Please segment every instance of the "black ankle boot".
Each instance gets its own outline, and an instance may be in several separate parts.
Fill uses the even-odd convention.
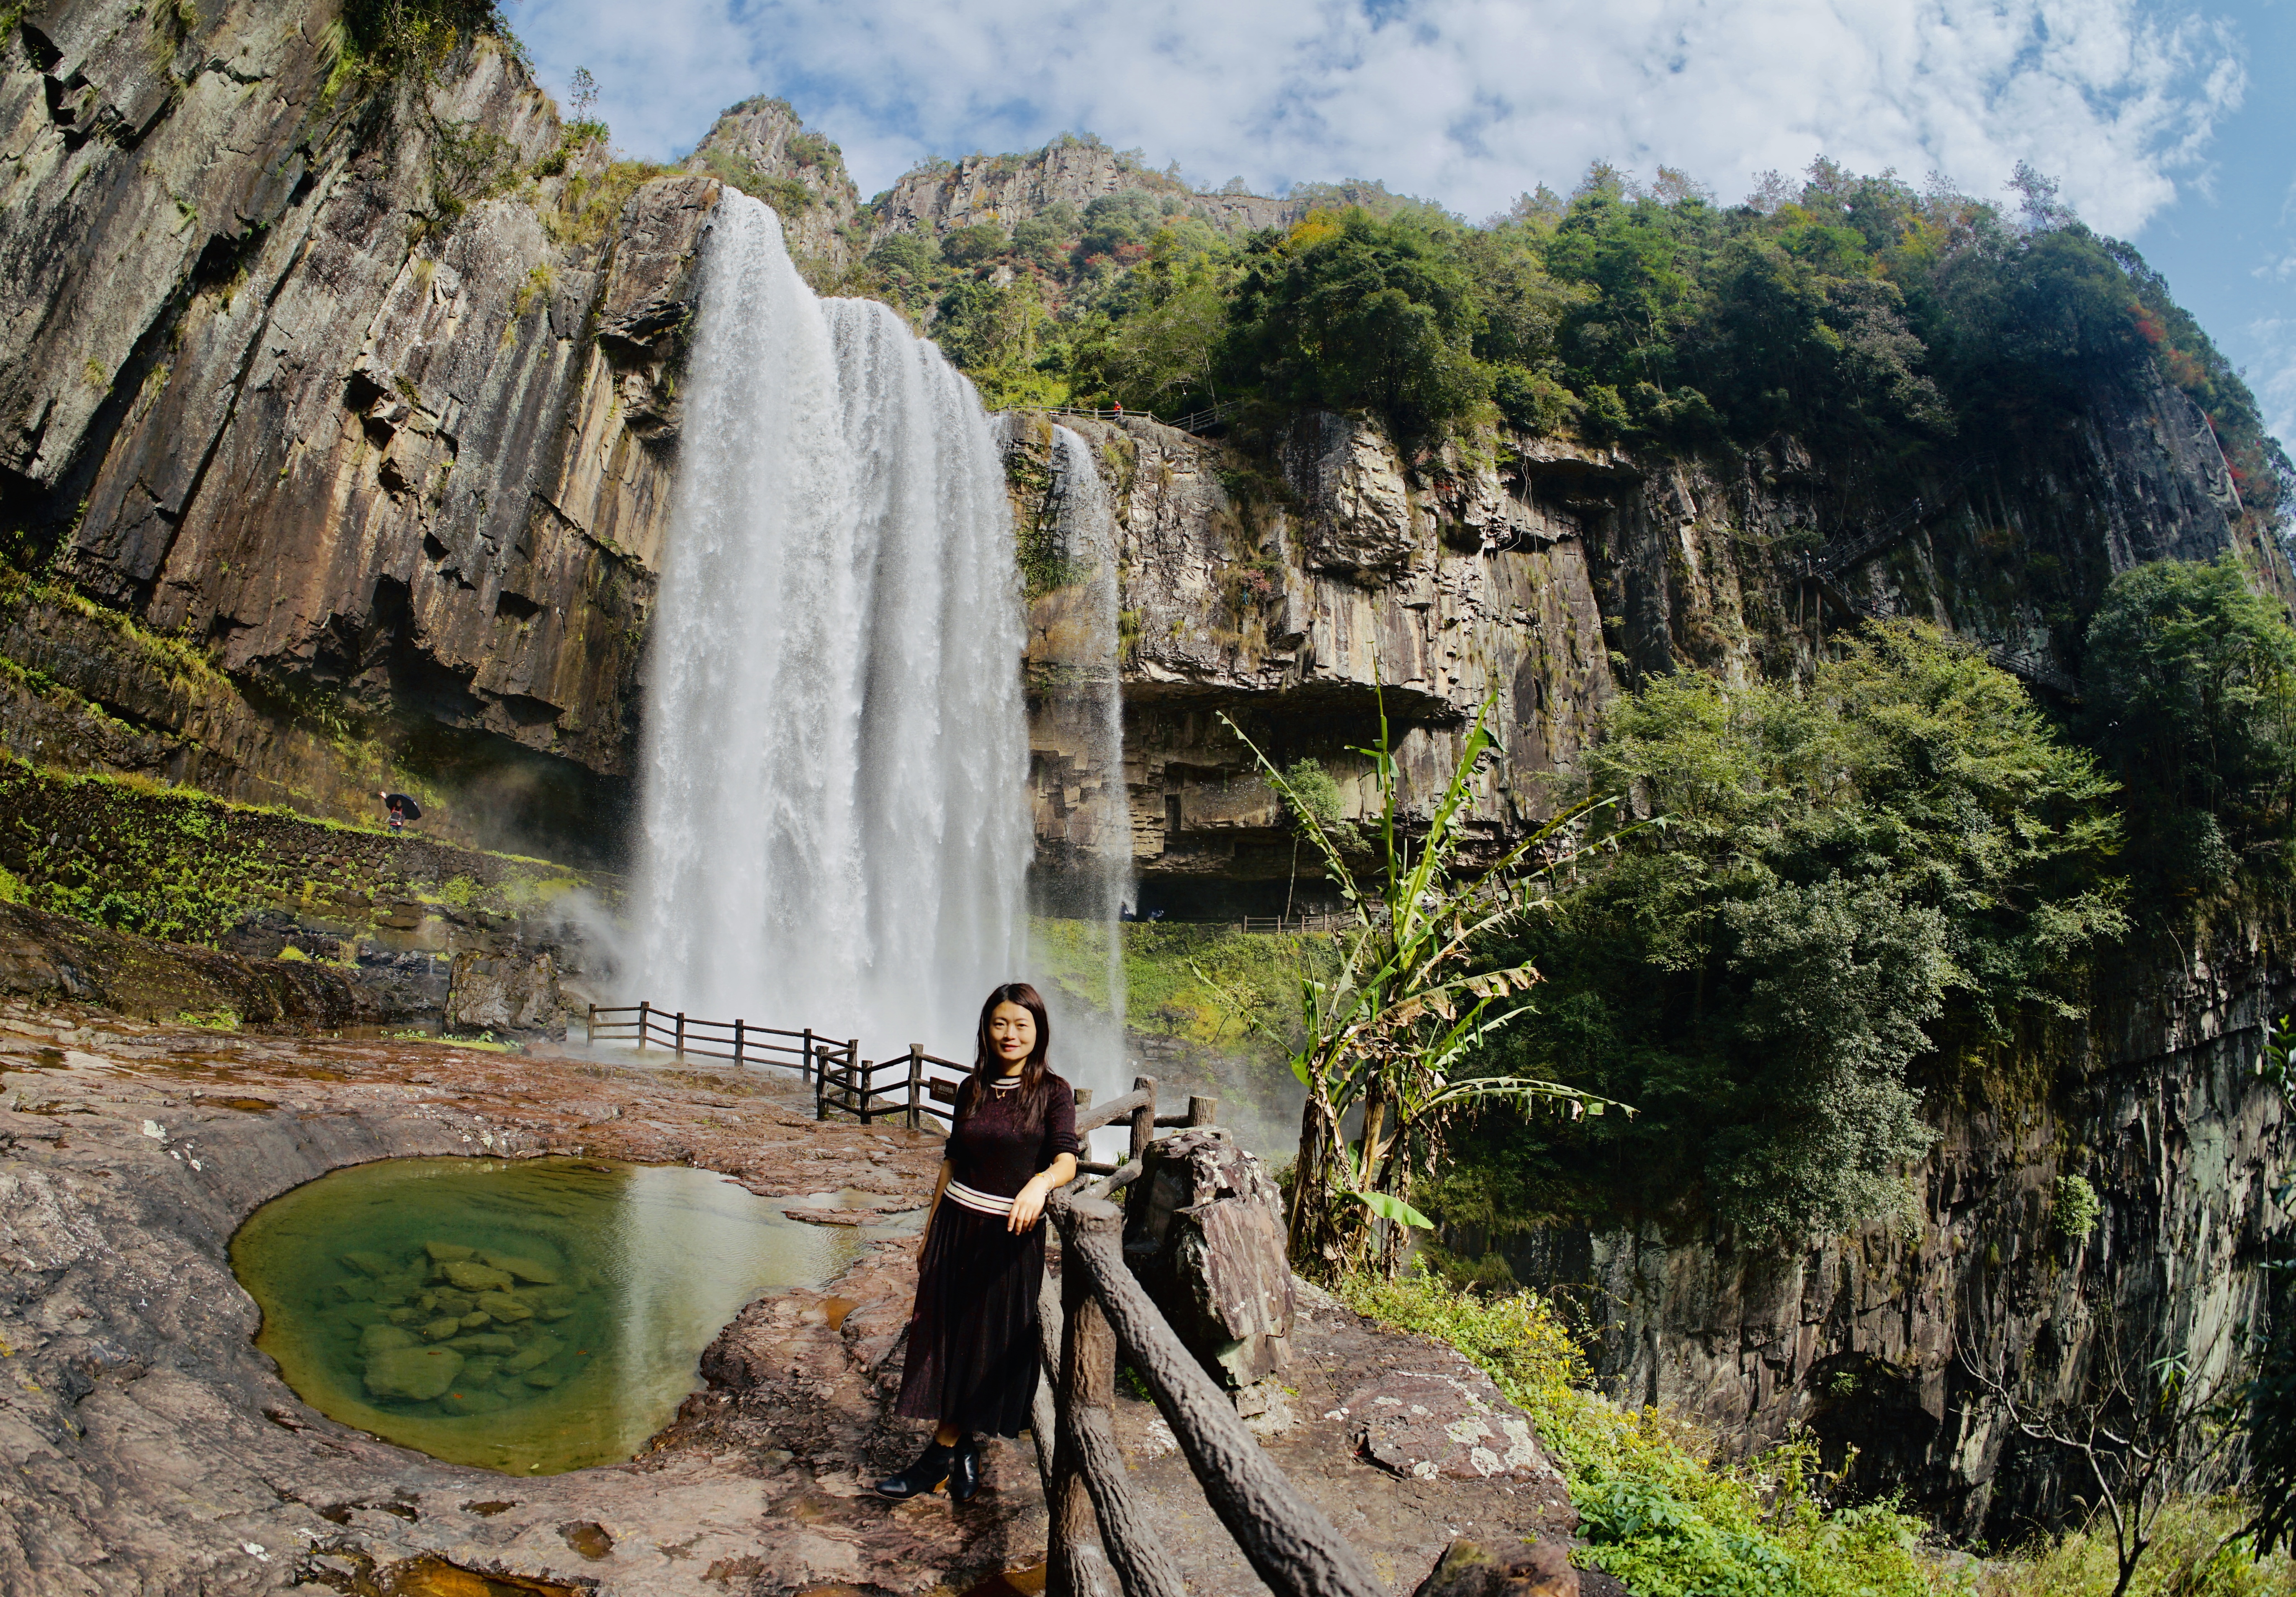
[[[948,1485],[949,1494],[953,1501],[960,1503],[969,1502],[978,1491],[980,1482],[980,1449],[978,1438],[967,1432],[955,1445],[949,1464]]]
[[[875,1489],[882,1495],[903,1501],[920,1495],[929,1494],[951,1477],[952,1449],[931,1441],[914,1462],[903,1471],[877,1482]]]

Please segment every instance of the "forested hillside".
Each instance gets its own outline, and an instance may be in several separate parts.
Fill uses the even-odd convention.
[[[1099,405],[1178,415],[1232,399],[1376,413],[1399,439],[1424,442],[1475,420],[1501,420],[1518,430],[1690,447],[1755,442],[1783,429],[1818,446],[1902,461],[1944,449],[1988,448],[2001,428],[2046,427],[2078,408],[2084,385],[2152,363],[2208,412],[2246,502],[2270,517],[2291,490],[2289,459],[2263,430],[2251,393],[2133,247],[2095,235],[2056,203],[2047,178],[2021,170],[2020,209],[1851,172],[1819,159],[1798,187],[1775,176],[1748,202],[1724,206],[1675,173],[1645,186],[1597,166],[1566,201],[1543,187],[1480,226],[1369,184],[1294,191],[1298,222],[1244,233],[1218,226],[1174,179],[1136,169],[1137,184],[1078,206],[1062,201],[1012,226],[977,222],[931,239],[907,231],[885,237],[838,286],[883,296],[916,315],[980,383],[988,402]]]

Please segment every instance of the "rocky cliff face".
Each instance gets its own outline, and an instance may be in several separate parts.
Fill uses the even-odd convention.
[[[1144,905],[1269,914],[1292,896],[1278,807],[1222,712],[1283,763],[1309,753],[1336,769],[1358,814],[1376,802],[1350,746],[1367,741],[1374,684],[1403,727],[1406,776],[1423,796],[1455,758],[1461,727],[1488,697],[1502,751],[1475,821],[1495,840],[1549,812],[1606,699],[1636,676],[1693,667],[1736,678],[1803,666],[1839,627],[1870,615],[1914,614],[1954,630],[2052,697],[2079,688],[2064,609],[2136,561],[2240,552],[2263,584],[2290,593],[2285,559],[2247,523],[2207,427],[2182,394],[2160,387],[2095,393],[2073,438],[2048,453],[1995,455],[1884,493],[1781,439],[1742,456],[1677,460],[1525,438],[1406,465],[1372,429],[1333,416],[1295,421],[1264,477],[1218,446],[1145,422],[1086,423],[1124,528],[1128,791]],[[2066,1393],[2116,1347],[2193,1346],[2221,1370],[2259,1300],[2258,1264],[2284,1135],[2276,1098],[2254,1077],[2258,1023],[2288,1007],[2284,928],[2243,923],[2170,970],[2139,954],[2099,983],[2099,1009],[2078,1036],[2029,1042],[1988,1080],[1935,1084],[1930,1111],[1941,1134],[1898,1218],[1784,1257],[1746,1253],[1725,1235],[1583,1231],[1447,1239],[1471,1257],[1497,1245],[1523,1280],[1579,1298],[1598,1328],[1601,1371],[1617,1396],[1693,1413],[1732,1447],[1750,1451],[1805,1424],[1874,1491],[1904,1487],[1951,1529],[2000,1537],[2070,1508],[2068,1460],[2021,1443],[1972,1372],[2007,1376],[2027,1403]],[[2054,1196],[2060,1175],[2087,1179],[2104,1202],[2094,1233],[2066,1237]],[[1040,719],[1036,766],[1090,791],[1089,757]],[[1058,590],[1036,601],[1031,649],[1050,652],[1068,598]],[[1043,444],[1014,431],[1015,483],[1046,482]],[[1039,831],[1051,828],[1068,793],[1039,780]]]
[[[1449,773],[1464,731],[1485,702],[1501,749],[1474,821],[1494,842],[1555,811],[1558,786],[1621,680],[1692,666],[1738,678],[1798,669],[1838,627],[1868,615],[1913,614],[1959,633],[2047,692],[2078,691],[2067,605],[2140,560],[2208,558],[2238,545],[2264,582],[2289,590],[2279,550],[2245,529],[2220,455],[2189,399],[2161,386],[2097,392],[2076,438],[2047,455],[1985,458],[1922,480],[1883,485],[1857,479],[1783,438],[1745,455],[1651,458],[1558,439],[1483,437],[1407,465],[1372,425],[1330,414],[1304,415],[1271,443],[1269,465],[1152,422],[1067,420],[1093,444],[1123,533],[1128,794],[1146,902],[1272,913],[1286,896],[1292,852],[1274,798],[1223,713],[1282,765],[1308,754],[1331,767],[1359,814],[1376,805],[1367,763],[1349,751],[1374,734],[1376,694],[1398,728],[1406,786],[1419,797]],[[1051,522],[1040,505],[1060,491],[1046,424],[1013,427],[1010,461],[1023,542]],[[1054,831],[1062,787],[1097,787],[1090,755],[1038,719],[1039,832]],[[1058,589],[1035,601],[1031,658],[1049,665],[1072,597]]]
[[[781,217],[790,252],[801,265],[833,274],[852,262],[867,238],[860,222],[860,200],[835,145],[806,129],[786,101],[760,97],[742,102],[724,113],[684,165],[686,171],[718,176],[773,205]]]
[[[1996,1078],[1935,1086],[1931,1118],[1941,1136],[1913,1178],[1904,1214],[1784,1257],[1748,1253],[1724,1236],[1572,1230],[1498,1238],[1462,1231],[1449,1240],[1472,1255],[1496,1244],[1524,1281],[1578,1298],[1599,1329],[1602,1372],[1616,1396],[1693,1413],[1734,1450],[1749,1451],[1805,1425],[1838,1462],[1856,1448],[1857,1482],[1876,1492],[1899,1488],[1954,1533],[2007,1540],[2072,1511],[2081,1485],[2076,1459],[2018,1436],[1980,1377],[2005,1381],[2029,1406],[2078,1396],[2085,1377],[2115,1355],[2144,1359],[2154,1347],[2191,1347],[2201,1378],[2220,1379],[2261,1301],[2264,1242],[2279,1216],[2272,1197],[2288,1134],[2276,1094],[2255,1077],[2260,1025],[2296,998],[2285,974],[2284,927],[2234,930],[2182,970],[2125,968],[2099,987],[2103,999],[2083,1035],[2057,1049],[2028,1049]],[[2054,1189],[2064,1175],[2087,1179],[2103,1203],[2094,1231],[2079,1235]]]
[[[53,546],[55,571],[143,630],[180,638],[210,658],[243,702],[226,717],[272,730],[237,740],[226,788],[365,791],[373,770],[326,770],[282,727],[353,721],[439,783],[491,785],[488,807],[514,829],[564,834],[563,814],[611,801],[629,773],[635,686],[678,424],[676,383],[695,240],[718,186],[703,176],[656,180],[592,147],[566,149],[556,111],[503,49],[480,38],[430,86],[328,94],[340,36],[332,4],[166,10],[90,1],[35,8],[8,40],[0,115],[8,133],[0,299],[0,498],[10,524]],[[194,723],[107,681],[133,670],[86,651],[50,654],[66,686],[134,713],[162,738],[199,738]],[[53,631],[53,606],[36,603],[19,632]]]
[[[976,223],[993,223],[1008,229],[1062,202],[1081,210],[1094,200],[1136,188],[1171,202],[1174,212],[1195,216],[1220,231],[1239,233],[1291,223],[1306,210],[1305,203],[1249,194],[1199,192],[1176,177],[1145,168],[1136,160],[1091,141],[1063,139],[1027,155],[973,155],[954,163],[931,163],[904,176],[892,188],[870,202],[871,241],[901,231],[934,236]]]

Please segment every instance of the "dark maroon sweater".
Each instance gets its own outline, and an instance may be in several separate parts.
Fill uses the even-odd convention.
[[[1047,1167],[1061,1152],[1078,1153],[1074,1092],[1064,1079],[1048,1073],[1044,1081],[1041,1117],[1023,1117],[1018,1100],[1024,1089],[987,1090],[988,1101],[974,1110],[971,1102],[978,1089],[978,1077],[969,1078],[959,1090],[957,1123],[945,1143],[945,1156],[952,1164],[952,1180],[980,1192],[1006,1198],[1017,1195],[1025,1183]]]

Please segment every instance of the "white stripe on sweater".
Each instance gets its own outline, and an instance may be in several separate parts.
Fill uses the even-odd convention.
[[[980,1213],[1001,1216],[1009,1216],[1014,1199],[978,1191],[952,1179],[945,1190],[945,1197],[958,1205]]]

